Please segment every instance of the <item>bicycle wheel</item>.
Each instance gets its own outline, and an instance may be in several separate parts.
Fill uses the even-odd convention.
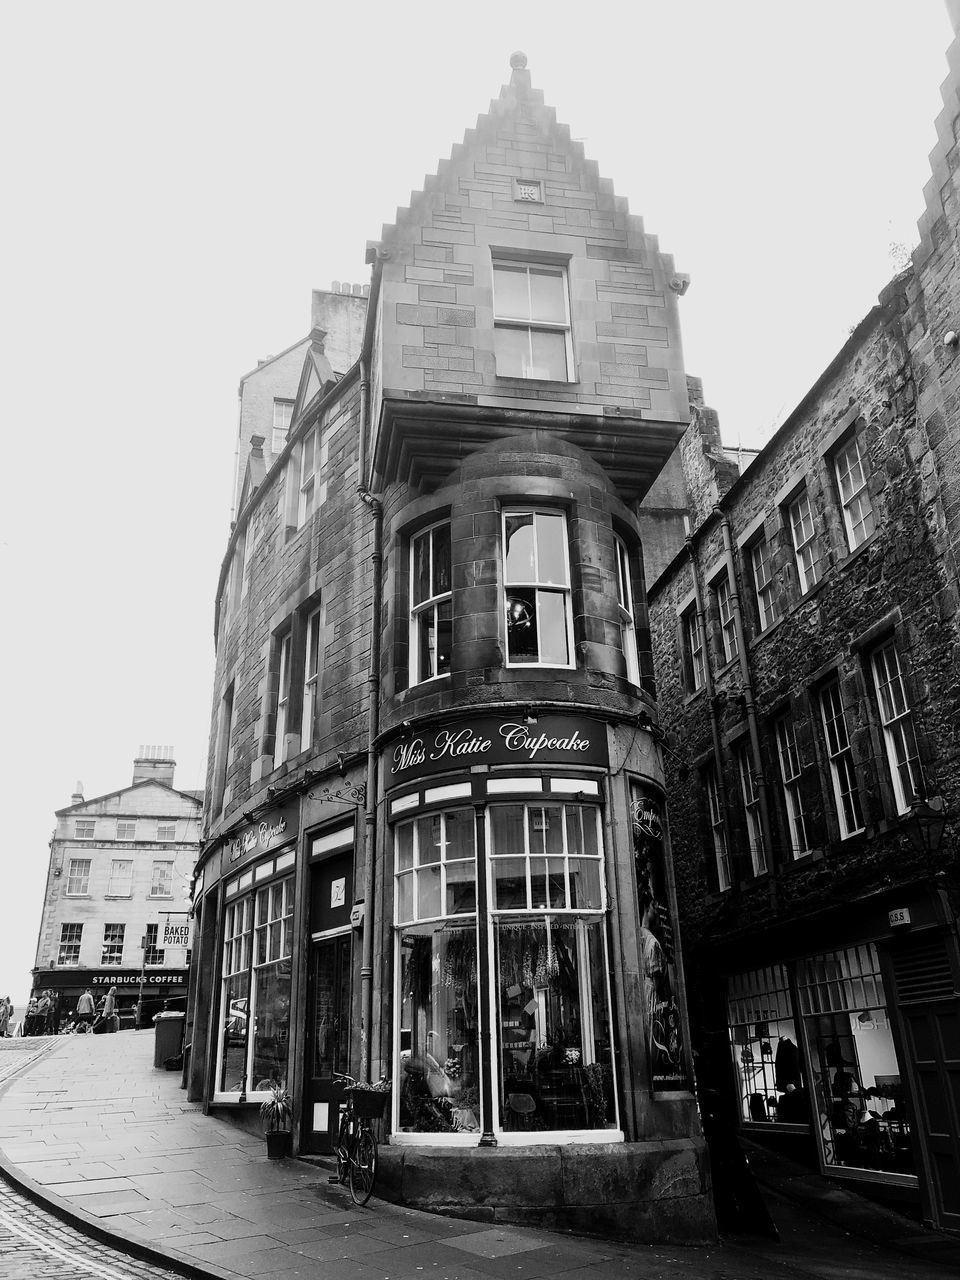
[[[341,1119],[336,1152],[337,1164],[337,1173],[339,1181],[342,1185],[347,1182],[350,1159],[349,1153],[351,1144],[350,1119],[344,1114]]]
[[[357,1205],[365,1205],[372,1194],[376,1178],[378,1153],[376,1140],[370,1131],[365,1129],[358,1132],[350,1161],[350,1187],[352,1198]]]

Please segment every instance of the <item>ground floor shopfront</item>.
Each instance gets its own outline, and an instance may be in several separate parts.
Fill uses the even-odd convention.
[[[915,886],[878,895],[751,939],[749,968],[744,947],[705,962],[723,975],[729,1043],[729,1100],[744,1133],[813,1149],[823,1175],[917,1202],[928,1222],[952,1229],[960,1229],[960,972],[956,928],[943,892],[933,887]]]
[[[330,1151],[344,1095],[336,1073],[386,1075],[392,1083],[383,1173],[394,1194],[409,1202],[436,1207],[488,1204],[503,1217],[555,1213],[628,1231],[650,1239],[708,1237],[713,1229],[709,1185],[694,1093],[658,757],[648,732],[592,717],[528,714],[463,716],[382,743],[375,825],[359,777],[319,781],[260,813],[201,856],[196,899],[199,922],[190,1014],[188,1081],[192,1096],[247,1122],[272,1081],[283,1081],[293,1094],[295,1151]]]
[[[115,988],[121,1027],[150,1026],[154,1015],[168,1007],[183,1009],[187,995],[188,973],[187,968],[139,969],[104,968],[98,969],[60,968],[34,971],[32,995],[38,996],[49,990],[56,1005],[56,1021],[59,1029],[75,1020],[77,1002],[84,991],[90,990],[96,1006],[111,987]]]

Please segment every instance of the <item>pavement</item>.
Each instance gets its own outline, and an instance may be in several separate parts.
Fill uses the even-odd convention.
[[[345,1189],[329,1182],[327,1169],[296,1160],[267,1161],[263,1140],[202,1112],[180,1089],[178,1074],[153,1069],[153,1031],[127,1032],[112,1036],[0,1041],[0,1172],[54,1214],[126,1252],[191,1276],[238,1280],[485,1280],[550,1276],[573,1280],[902,1280],[937,1280],[960,1274],[960,1239],[930,1231],[774,1157],[752,1157],[781,1241],[735,1237],[702,1247],[637,1245],[527,1228],[497,1226],[433,1215],[372,1199],[364,1209],[354,1205]]]

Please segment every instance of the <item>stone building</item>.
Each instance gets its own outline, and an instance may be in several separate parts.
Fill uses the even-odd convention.
[[[56,812],[57,825],[50,843],[50,855],[33,980],[33,992],[52,990],[58,1003],[61,1023],[74,1013],[79,995],[88,987],[97,998],[115,985],[123,1026],[134,1025],[137,1002],[142,1002],[141,1024],[149,1026],[149,1018],[169,1000],[186,1000],[189,957],[191,879],[199,848],[202,793],[174,789],[175,764],[169,748],[142,748],[134,762],[132,785],[86,800],[79,783],[69,805]]]
[[[335,1072],[391,1079],[382,1175],[403,1202],[661,1238],[705,1239],[714,1225],[695,1098],[671,867],[662,823],[663,773],[653,730],[652,670],[637,508],[690,418],[677,306],[687,282],[545,104],[517,54],[509,85],[368,251],[371,279],[358,358],[338,376],[322,325],[312,331],[285,447],[273,458],[252,440],[239,482],[240,503],[218,586],[216,679],[205,837],[194,888],[199,930],[188,1027],[190,1096],[251,1125],[270,1081],[283,1080],[294,1097],[293,1146],[300,1153],[331,1150],[343,1096]]]
[[[699,1082],[747,1134],[787,1146],[827,1175],[918,1204],[928,1222],[960,1228],[960,964],[955,916],[960,903],[956,824],[960,802],[960,688],[957,555],[960,514],[958,214],[960,46],[954,41],[918,249],[759,456],[738,476],[722,452],[715,416],[700,405],[643,518],[674,551],[648,590],[669,799],[668,809],[697,1043]],[[662,495],[682,496],[674,512]]]

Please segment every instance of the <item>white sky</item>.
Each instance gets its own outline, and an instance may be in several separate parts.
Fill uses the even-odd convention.
[[[311,287],[367,279],[363,250],[508,80],[510,52],[524,49],[534,83],[693,283],[681,306],[687,370],[702,377],[728,443],[762,443],[828,361],[894,271],[890,242],[914,246],[951,32],[942,0],[731,0],[573,4],[563,0],[488,0],[474,8],[431,0],[354,4],[171,2],[167,5],[47,2],[5,5],[0,77],[4,190],[0,323],[8,465],[0,519],[0,598],[5,603],[0,988],[21,1005],[29,989],[54,812],[81,778],[88,798],[127,784],[139,743],[175,743],[180,787],[202,786],[213,659],[213,595],[227,531],[239,376],[307,333]]]

